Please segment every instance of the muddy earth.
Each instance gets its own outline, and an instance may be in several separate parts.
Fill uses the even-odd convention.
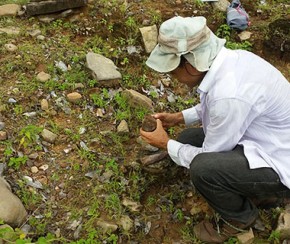
[[[13,191],[22,201],[28,213],[25,223],[19,227],[23,233],[9,238],[28,240],[23,243],[46,241],[53,243],[96,243],[167,244],[200,243],[194,236],[192,229],[194,225],[204,218],[211,218],[213,212],[191,184],[188,170],[177,166],[166,157],[151,167],[142,165],[141,158],[156,153],[156,148],[147,148],[140,142],[139,131],[146,114],[163,111],[173,112],[190,107],[198,102],[197,96],[166,75],[156,73],[145,66],[147,55],[139,28],[146,26],[159,25],[165,20],[174,16],[205,16],[212,31],[216,33],[223,26],[223,35],[227,35],[231,42],[246,47],[278,68],[290,80],[289,49],[289,3],[285,1],[242,1],[252,23],[246,30],[250,35],[247,40],[241,41],[238,31],[225,28],[226,12],[217,9],[210,3],[186,0],[168,0],[164,1],[130,0],[96,1],[90,0],[85,7],[74,9],[65,16],[59,13],[43,16],[23,14],[19,16],[0,16],[0,153],[1,173],[11,185]],[[94,78],[86,66],[86,55],[90,52],[100,54],[109,59],[117,66],[122,78],[116,83],[102,82]],[[255,243],[279,243],[279,239],[275,234],[279,213],[285,208],[283,204],[276,207],[270,206],[260,209],[261,224],[254,231]],[[138,107],[132,107],[121,93],[127,89],[132,89],[149,98],[153,102],[154,111]],[[172,128],[167,131],[175,139],[182,128]],[[0,5],[17,2],[1,0]],[[44,128],[53,134],[43,134]],[[121,130],[119,124],[125,125],[125,129]],[[19,1],[20,6],[28,2]]]

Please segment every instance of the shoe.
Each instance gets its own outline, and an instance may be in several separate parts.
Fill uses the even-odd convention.
[[[194,233],[197,239],[207,243],[223,243],[228,239],[237,235],[244,232],[247,232],[247,228],[248,228],[254,224],[255,220],[255,219],[249,223],[248,224],[244,224],[236,221],[227,221],[221,218],[218,219],[220,220],[216,220],[212,222],[208,220],[204,220],[198,224],[194,226]]]

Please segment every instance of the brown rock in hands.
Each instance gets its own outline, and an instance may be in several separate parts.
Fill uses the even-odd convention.
[[[143,120],[142,125],[142,130],[146,131],[147,132],[151,132],[155,130],[157,126],[157,123],[155,118],[150,115],[146,115]]]

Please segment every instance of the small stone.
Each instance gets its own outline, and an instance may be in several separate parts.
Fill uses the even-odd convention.
[[[115,224],[107,222],[103,220],[98,220],[96,224],[98,224],[96,225],[102,228],[102,229],[105,233],[108,232],[113,232],[117,230],[118,226]]]
[[[15,235],[14,229],[9,225],[5,224],[1,225],[0,224],[1,238],[1,243],[3,243],[2,239],[3,240],[9,240],[13,239],[13,238]]]
[[[57,137],[57,135],[50,131],[46,129],[44,129],[41,134],[44,140],[50,143],[54,143]]]
[[[45,111],[48,110],[49,107],[47,99],[42,99],[41,102],[41,109]]]
[[[122,225],[123,230],[128,231],[130,231],[133,227],[134,225],[132,220],[129,216],[125,215],[121,217],[120,222],[121,227]]]
[[[0,141],[2,141],[6,140],[8,136],[7,137],[7,132],[3,131],[0,131]]]
[[[133,201],[127,198],[124,198],[122,201],[122,205],[128,208],[131,212],[136,213],[136,212],[140,212],[140,211],[142,207],[142,205],[140,203],[136,202]]]
[[[67,94],[67,97],[68,101],[72,102],[73,103],[78,102],[82,97],[82,95],[76,92],[71,93]]]
[[[127,122],[124,120],[122,120],[118,126],[117,128],[117,132],[120,133],[127,133],[129,132],[129,128]]]
[[[8,28],[0,28],[0,34],[5,33],[9,35],[18,35],[20,32],[20,28],[16,27],[11,27],[11,26]]]
[[[46,164],[43,165],[38,168],[42,170],[45,171],[50,167]]]
[[[74,87],[76,89],[82,89],[86,87],[81,83],[76,83]]]
[[[250,39],[250,38],[252,34],[251,32],[247,31],[243,31],[239,34],[238,35],[241,41],[244,41]]]
[[[143,140],[141,136],[139,136],[136,141],[137,141],[137,143],[141,145],[142,149],[146,150],[144,151],[155,152],[159,150],[159,148],[153,146],[148,143],[144,140]]]
[[[168,156],[168,152],[166,151],[162,151],[155,153],[156,154],[147,155],[141,158],[140,160],[142,164],[142,165],[147,166],[158,162],[162,160],[166,157]]]
[[[35,38],[38,40],[43,41],[45,40],[45,36],[41,35],[39,35]]]
[[[41,34],[41,30],[33,30],[28,32],[30,36],[35,37]]]
[[[100,108],[98,108],[97,111],[96,115],[97,113],[97,117],[104,117],[104,114],[102,109]]]
[[[19,48],[15,45],[10,43],[11,44],[5,44],[4,46],[6,49],[7,50],[10,52],[14,52]]]
[[[155,130],[157,126],[157,124],[156,120],[153,116],[149,115],[146,115],[143,120],[142,125],[142,130],[146,131],[147,132],[151,132]]]
[[[278,223],[277,226],[276,231],[280,233],[281,240],[282,239],[290,239],[290,211],[284,210],[280,215],[278,219]]]
[[[42,185],[47,185],[48,180],[46,176],[42,175],[38,176],[34,179],[36,180]]]
[[[37,173],[39,171],[37,167],[36,166],[32,166],[31,169],[32,174],[33,173]]]
[[[37,77],[35,78],[38,80],[42,82],[45,82],[49,80],[50,78],[51,80],[51,75],[46,73],[42,71],[43,72],[38,73]]]
[[[30,154],[29,153],[28,158],[34,160],[38,158],[39,154],[36,152]]]
[[[4,122],[0,122],[0,130],[3,130],[5,127],[5,123]]]
[[[13,104],[18,102],[13,98],[9,98],[8,101],[8,103]]]
[[[0,219],[11,226],[14,227],[20,226],[26,219],[27,215],[27,212],[24,207],[19,198],[11,192],[11,188],[9,184],[5,181],[5,179],[1,177],[0,180],[0,203],[1,201],[0,208]]]
[[[151,25],[153,26],[147,26],[140,28],[139,29],[141,33],[142,37],[146,52],[149,53],[153,50],[157,43],[158,33],[157,26],[155,25]]]
[[[252,243],[252,242],[254,238],[254,234],[251,227],[250,230],[247,232],[237,235],[237,240],[238,238],[239,243],[244,244]]]

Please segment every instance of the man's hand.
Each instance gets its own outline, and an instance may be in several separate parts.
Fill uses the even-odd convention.
[[[160,119],[157,119],[157,128],[152,132],[145,132],[144,130],[140,129],[140,134],[142,138],[143,139],[148,143],[153,146],[164,149],[167,149],[167,144],[169,140],[168,134],[167,134],[162,125],[162,123]]]
[[[166,128],[170,128],[170,127],[178,125],[184,123],[184,118],[182,112],[179,112],[175,113],[157,113],[152,116],[156,119],[160,119],[162,122],[162,126]]]

